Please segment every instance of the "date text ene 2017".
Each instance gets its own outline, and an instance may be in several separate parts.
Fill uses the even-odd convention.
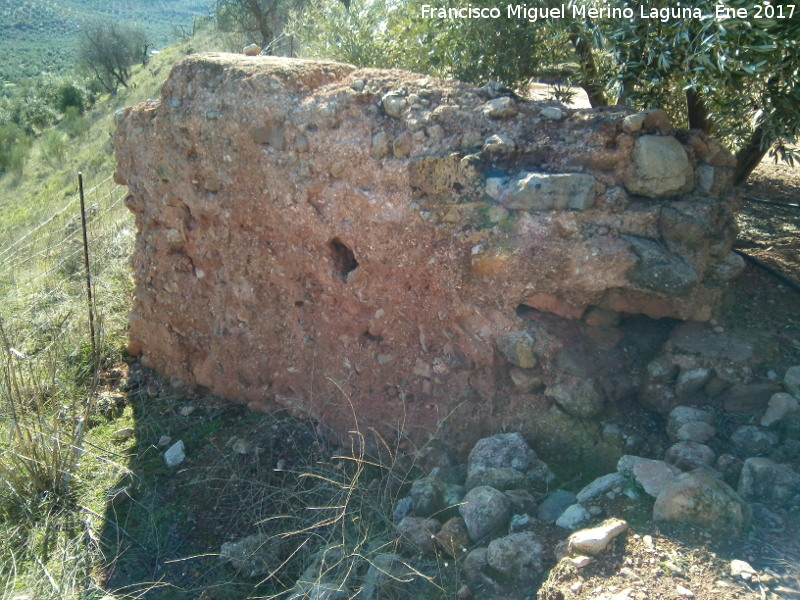
[[[745,19],[749,18],[758,19],[791,19],[795,13],[796,4],[787,5],[777,4],[777,5],[762,3],[764,4],[756,4],[748,8],[743,7],[739,8],[728,7],[722,4],[716,4],[715,17],[718,19]]]

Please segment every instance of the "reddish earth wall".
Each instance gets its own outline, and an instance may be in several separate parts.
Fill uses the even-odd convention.
[[[177,382],[200,386],[258,410],[281,408],[320,420],[334,434],[371,427],[421,446],[433,438],[465,449],[481,436],[507,428],[523,432],[538,451],[555,456],[566,446],[592,457],[603,411],[633,394],[641,362],[657,352],[658,326],[643,336],[628,315],[707,321],[723,283],[741,267],[730,251],[734,235],[730,153],[700,133],[676,132],[662,111],[634,114],[616,109],[580,111],[505,97],[495,86],[478,88],[401,71],[362,70],[336,63],[212,54],[189,57],[173,69],[160,98],[120,112],[115,140],[119,182],[130,187],[129,208],[137,215],[138,237],[133,263],[137,285],[130,323],[130,351]]]

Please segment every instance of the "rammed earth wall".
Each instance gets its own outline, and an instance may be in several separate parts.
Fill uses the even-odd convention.
[[[631,315],[703,321],[709,318],[725,282],[742,268],[732,250],[735,198],[730,185],[732,156],[717,143],[697,132],[676,132],[662,111],[635,114],[615,109],[578,111],[506,97],[499,86],[476,87],[400,71],[363,70],[337,63],[213,54],[189,57],[173,69],[160,98],[120,112],[115,140],[119,182],[130,187],[129,208],[137,215],[138,239],[133,262],[137,287],[130,322],[130,351],[167,376],[262,410],[281,408],[317,419],[334,434],[371,427],[421,445],[433,437],[466,448],[483,435],[507,428],[522,432],[544,456],[557,456],[565,444],[597,461],[598,416],[636,395],[636,370],[657,348],[631,353],[627,342],[644,336],[631,325]]]

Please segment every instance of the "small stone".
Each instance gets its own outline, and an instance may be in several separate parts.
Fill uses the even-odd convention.
[[[563,375],[553,384],[548,386],[545,391],[545,395],[552,398],[564,412],[579,418],[590,418],[596,416],[603,410],[606,400],[605,394],[600,386],[593,377],[582,377]]]
[[[411,513],[413,509],[413,501],[410,496],[406,496],[397,502],[393,515],[394,520],[398,522],[400,521]]]
[[[542,380],[535,372],[517,367],[512,367],[509,372],[510,377],[516,388],[523,393],[528,393],[542,386],[543,385]]]
[[[621,126],[623,132],[630,133],[638,132],[642,127],[646,114],[644,113],[636,113],[623,118]]]
[[[669,448],[666,453],[665,460],[666,462],[675,466],[683,471],[689,471],[704,466],[713,464],[716,459],[716,455],[710,447],[696,442],[686,441],[688,442],[678,442]]]
[[[250,44],[245,46],[242,51],[244,55],[249,56],[256,56],[261,53],[262,49],[259,45],[255,44]]]
[[[741,560],[735,559],[730,562],[730,572],[733,577],[739,577],[747,581],[757,575],[757,571],[748,563]]]
[[[413,147],[413,137],[410,132],[406,131],[395,138],[392,149],[395,157],[400,158],[404,158],[410,154]]]
[[[796,412],[800,410],[800,402],[791,395],[787,393],[776,393],[770,398],[767,409],[761,419],[760,424],[764,427],[769,427],[774,424],[779,422],[788,414]]]
[[[115,431],[112,435],[112,439],[118,442],[125,441],[129,439],[134,436],[135,432],[134,428],[124,428]]]
[[[435,543],[449,555],[454,558],[459,558],[465,555],[469,546],[471,545],[469,535],[463,518],[459,517],[454,517],[445,522],[435,537]]]
[[[384,158],[386,156],[392,151],[392,138],[386,131],[380,131],[374,135],[372,139],[371,154],[373,158],[378,159]]]
[[[588,510],[579,504],[574,504],[566,509],[556,521],[556,525],[565,529],[575,530],[578,529],[590,521],[591,515]]]
[[[496,345],[500,351],[510,362],[518,367],[525,369],[529,369],[535,367],[538,362],[534,354],[535,339],[526,331],[517,331],[500,335],[497,339]]]
[[[172,468],[177,466],[184,462],[185,458],[185,449],[183,441],[179,440],[174,444],[165,452],[164,457],[165,462],[168,467]]]
[[[406,552],[413,554],[434,555],[435,536],[441,528],[441,524],[434,519],[407,516],[397,524],[396,529],[401,546]]]
[[[786,372],[783,381],[783,386],[786,391],[800,401],[800,365],[790,367]]]
[[[253,449],[253,444],[250,442],[242,438],[237,438],[233,443],[231,447],[232,451],[236,453],[241,455],[245,455],[251,453]]]
[[[545,549],[538,537],[533,532],[518,532],[492,541],[487,548],[487,561],[490,567],[515,581],[522,583],[534,582],[544,569],[543,564]]]
[[[632,165],[625,179],[625,185],[630,193],[655,198],[673,195],[693,184],[693,171],[686,152],[680,142],[672,136],[650,135],[643,135],[636,140],[632,154]]]
[[[710,411],[687,406],[676,406],[669,414],[667,425],[667,433],[671,439],[677,440],[677,432],[684,424],[692,422],[703,422],[712,425],[716,422],[716,415]]]
[[[686,398],[702,390],[711,377],[711,373],[708,369],[702,368],[696,368],[681,372],[676,381],[675,390],[676,395],[680,398]]]
[[[550,523],[554,523],[567,508],[577,502],[576,494],[563,490],[556,490],[544,499],[539,506],[537,512],[537,518],[542,521]]]
[[[593,563],[596,560],[589,556],[585,556],[581,555],[582,556],[576,556],[571,558],[570,561],[576,568],[580,569],[584,568]]]
[[[518,112],[514,105],[512,98],[505,96],[493,99],[487,102],[482,108],[483,114],[492,119],[507,119],[516,116]]]
[[[563,114],[562,110],[556,107],[546,107],[541,109],[540,113],[540,117],[546,120],[553,121],[558,121],[563,118]]]
[[[677,430],[676,437],[678,441],[683,441],[694,442],[704,444],[714,437],[716,430],[713,426],[703,422],[692,422],[684,424]]]
[[[737,535],[751,521],[751,512],[748,504],[729,486],[716,476],[713,471],[702,469],[697,470],[677,476],[663,489],[656,499],[653,509],[653,520],[677,523],[693,524],[728,535]]]
[[[576,496],[578,503],[585,505],[589,502],[596,499],[610,491],[616,488],[624,486],[625,482],[625,477],[618,473],[610,473],[596,479],[584,487]]]
[[[406,99],[400,94],[396,92],[389,92],[383,96],[381,103],[387,115],[393,118],[400,118],[407,105]]]
[[[779,437],[776,433],[753,425],[744,425],[737,428],[731,436],[731,441],[736,448],[745,455],[751,457],[770,453],[778,445]]]
[[[186,417],[191,415],[196,409],[196,406],[192,405],[193,404],[188,404],[188,405],[181,407],[179,411],[180,416]]]
[[[768,501],[780,503],[787,503],[800,493],[800,476],[787,466],[775,462],[768,458],[760,457],[753,457],[746,460],[743,465],[738,487],[739,493],[746,499],[750,501]]]
[[[157,443],[158,447],[165,447],[170,445],[172,441],[172,440],[171,436],[167,435],[161,435]]]
[[[429,517],[440,511],[443,507],[443,490],[441,482],[430,477],[424,477],[413,482],[410,493],[413,503],[413,510],[416,516],[421,517]]]
[[[609,519],[597,527],[581,530],[571,534],[568,540],[568,550],[572,555],[579,554],[587,554],[591,556],[596,556],[605,550],[614,539],[629,529],[628,523],[620,519]]]
[[[686,587],[679,585],[676,586],[676,591],[680,596],[690,598],[694,597],[694,593]]]
[[[458,509],[463,518],[471,539],[476,542],[498,529],[507,525],[511,515],[511,504],[509,499],[500,491],[487,486],[479,486],[469,491],[464,498],[463,503]]]

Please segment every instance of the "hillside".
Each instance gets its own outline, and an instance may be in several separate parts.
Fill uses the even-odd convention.
[[[181,29],[190,32],[194,18],[208,15],[211,0],[22,0],[3,0],[0,4],[0,52],[4,58],[0,66],[0,81],[6,85],[37,74],[42,71],[56,71],[75,66],[75,41],[82,22],[97,20],[109,20],[142,25],[157,48],[179,38]]]

